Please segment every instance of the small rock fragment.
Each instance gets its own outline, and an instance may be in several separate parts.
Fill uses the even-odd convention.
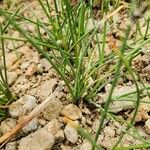
[[[141,70],[143,71],[141,72],[146,73],[150,75],[150,64]]]
[[[91,111],[87,108],[85,108],[87,107],[83,108],[82,112],[88,115],[91,115]]]
[[[55,137],[50,133],[49,132],[47,129],[48,128],[43,127],[43,128],[36,131],[37,132],[32,133],[25,137],[21,139],[19,143],[19,147],[18,150],[41,150],[52,149],[53,146],[55,142]]]
[[[18,76],[16,72],[8,72],[7,76],[8,74],[8,84],[11,85],[15,82]]]
[[[37,68],[39,73],[43,73],[44,70],[42,65],[40,64],[38,64]]]
[[[80,110],[77,106],[73,104],[68,104],[70,105],[65,106],[62,111],[61,114],[64,116],[69,118],[73,120],[76,120],[82,117],[82,114]]]
[[[47,71],[51,68],[51,64],[49,63],[47,59],[44,58],[40,60],[40,64],[43,66],[45,71]]]
[[[97,119],[96,120],[95,119],[93,123],[92,130],[95,132],[97,132],[99,125],[99,120]]]
[[[109,111],[115,113],[121,112],[123,110],[129,110],[130,108],[130,110],[134,108],[135,106],[133,102],[131,101],[125,101],[121,100],[123,101],[114,101],[114,102],[110,104]]]
[[[116,132],[116,136],[121,134],[122,130],[123,130],[123,126],[119,123],[118,122],[114,122],[115,132]],[[125,128],[125,127],[124,126],[124,128]]]
[[[25,133],[27,133],[35,131],[38,127],[38,120],[35,118],[33,119],[21,130]]]
[[[6,55],[6,63],[7,61],[6,65],[7,69],[9,69],[17,62],[18,58],[16,53],[10,53]]]
[[[57,143],[62,142],[65,138],[63,130],[60,130],[60,132],[59,130],[57,134],[55,134],[55,139]]]
[[[110,126],[106,126],[104,129],[104,134],[108,137],[115,137],[115,130],[111,127]]]
[[[39,54],[36,50],[35,52],[32,51],[31,55],[30,53],[30,58],[32,58],[31,61],[33,63],[38,64],[40,59],[39,58]]]
[[[47,122],[46,121],[45,119],[40,119],[42,118],[38,119],[38,123],[42,126],[45,126]]]
[[[85,127],[86,123],[86,117],[83,116],[81,119],[82,126],[83,124]]]
[[[113,138],[108,137],[104,139],[99,143],[107,150],[109,150],[114,146],[114,142],[115,144],[118,139],[118,137],[115,137]]]
[[[149,64],[150,63],[150,59],[149,55],[143,55],[142,57],[141,55],[141,60],[140,60],[143,64],[145,66]]]
[[[14,127],[15,127],[17,123],[15,119],[9,118],[8,118],[2,122],[1,123],[0,127],[0,131],[3,135],[4,134],[8,132]]]
[[[55,139],[55,142],[60,142],[64,140],[64,134],[63,130],[60,129],[61,125],[58,121],[57,119],[52,119],[49,123],[48,122],[44,128],[47,128],[48,132],[54,135]]]
[[[139,106],[138,111],[135,118],[135,122],[144,121],[148,119],[149,119],[149,114],[148,114],[150,111],[150,104],[148,103],[143,103]],[[141,101],[149,102],[149,97],[148,96],[143,98],[142,97]],[[130,115],[132,119],[134,113],[134,112],[135,111],[131,112],[131,114]]]
[[[135,143],[135,139],[136,140],[132,135],[126,135],[128,134],[124,135],[124,138],[122,142],[122,146],[125,146]],[[132,129],[128,132],[130,132],[130,134],[134,134],[135,133]],[[143,138],[144,138],[144,137],[143,136]],[[141,143],[140,142],[140,144],[141,144]]]
[[[11,41],[9,41],[7,45],[7,47],[9,50],[13,50],[17,48],[16,43],[15,43]]]
[[[20,117],[31,111],[37,104],[36,101],[38,100],[33,96],[29,95],[25,95],[27,96],[22,97],[17,101],[11,104],[9,108],[9,113],[11,116],[11,117],[15,118]]]
[[[29,61],[24,61],[26,62],[22,62],[22,64],[20,66],[21,70],[24,71],[29,67],[30,63]]]
[[[130,110],[135,108],[135,106],[134,102],[130,101],[126,101],[126,98],[124,101],[123,99],[120,101],[112,101],[114,102],[110,104],[109,111],[115,113],[117,113],[121,111],[130,109]],[[113,93],[113,96],[111,97],[118,97],[120,96],[136,90],[135,86],[134,85],[132,86],[117,86]],[[108,87],[106,89],[106,93],[103,98],[104,99],[106,100],[110,91],[110,85],[108,85]]]
[[[50,79],[48,80],[47,80],[40,85],[37,90],[37,96],[41,101],[48,97],[51,93],[53,89],[54,85],[58,84],[57,83],[57,79]]]
[[[71,127],[70,125],[66,125],[65,129],[64,130],[65,135],[68,141],[69,141],[74,144],[75,143],[77,142],[78,138],[78,134],[75,128]]]
[[[59,116],[60,112],[61,111],[63,106],[61,101],[60,100],[56,98],[57,99],[52,99],[46,109],[43,111],[43,115],[46,120],[51,120],[57,118]]]
[[[91,17],[90,20],[89,18],[86,26],[86,30],[87,32],[94,28],[94,27],[98,25],[98,21],[97,20],[93,20]]]
[[[20,60],[18,61],[11,67],[10,71],[15,71],[18,76],[18,71],[16,70],[18,70],[22,71],[19,69],[21,62]]]
[[[150,119],[148,119],[145,123],[145,127],[144,125],[146,133],[149,134],[150,134]]]
[[[27,45],[25,45],[21,47],[18,49],[18,53],[19,51],[22,55],[26,55],[24,56],[31,54],[29,53],[33,53],[32,52],[31,48]]]
[[[32,75],[38,71],[37,67],[35,63],[32,63],[29,67],[25,73],[26,76],[31,77]]]
[[[5,149],[6,150],[17,150],[17,142],[15,140],[14,142],[10,142],[6,144]]]
[[[48,132],[54,135],[58,133],[60,129],[60,124],[57,119],[55,119],[51,120],[48,124],[46,124],[45,128],[47,128]]]
[[[92,124],[91,118],[87,118],[86,120],[86,124],[89,126],[93,125]]]
[[[85,142],[81,145],[80,150],[92,150],[92,145],[87,141],[83,141]]]

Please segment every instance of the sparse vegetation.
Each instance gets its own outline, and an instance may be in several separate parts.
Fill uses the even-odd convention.
[[[1,48],[2,52],[3,64],[0,65],[0,120],[2,116],[3,118],[6,114],[7,105],[15,99],[15,98],[10,90],[9,85],[8,87],[7,73],[6,62],[5,57],[5,53],[4,40],[5,39],[1,38]],[[5,31],[6,25],[5,28],[2,28],[2,24],[0,28],[0,31],[2,36]]]
[[[98,109],[100,115],[99,126],[94,138],[80,126],[75,126],[71,123],[77,130],[80,134],[90,141],[92,145],[92,150],[103,149],[103,146],[96,143],[100,135],[104,128],[105,121],[109,118],[113,122],[125,123],[126,127],[122,130],[119,138],[114,143],[111,149],[114,150],[134,149],[136,148],[140,149],[150,147],[150,141],[141,137],[135,127],[135,119],[141,104],[146,102],[142,102],[143,95],[148,97],[148,101],[145,103],[150,103],[150,93],[149,95],[150,85],[145,83],[132,64],[134,59],[141,54],[144,50],[143,48],[150,43],[150,19],[148,15],[143,16],[149,9],[149,2],[143,2],[144,3],[139,11],[138,10],[139,3],[143,3],[142,2],[133,0],[129,3],[120,0],[106,1],[94,1],[90,0],[87,2],[80,0],[74,5],[68,0],[53,1],[53,5],[50,4],[48,0],[38,0],[39,4],[44,12],[45,16],[43,20],[32,11],[35,20],[33,20],[24,16],[20,13],[22,7],[19,7],[15,13],[5,10],[0,9],[0,14],[4,17],[4,21],[1,26],[1,35],[0,35],[3,58],[4,75],[0,69],[1,82],[0,80],[0,105],[4,105],[11,101],[13,97],[9,89],[7,82],[7,73],[5,56],[4,41],[5,40],[23,41],[28,42],[45,58],[46,58],[56,71],[60,77],[65,83],[68,89],[72,102],[77,105],[83,101],[88,105],[94,105],[94,107]],[[110,35],[112,31],[112,26],[116,23],[113,17],[123,8],[128,14],[129,21],[122,36],[119,37],[119,44],[113,41],[115,35],[111,35],[110,44],[107,44],[107,39]],[[120,118],[110,110],[110,105],[117,101],[129,101],[133,102],[134,110],[131,117],[126,121]],[[135,87],[135,91],[127,92],[119,96],[114,96],[113,93],[119,81],[124,80],[132,80],[131,81]],[[120,145],[125,134],[129,134],[135,138],[140,139],[144,143],[137,145],[137,144],[125,147]],[[111,85],[108,96],[104,99],[103,105],[97,103],[97,97],[102,91],[107,84]],[[13,28],[18,31],[22,36],[22,38],[14,38],[4,35],[5,31]],[[26,22],[31,25],[37,30],[34,34],[28,30],[25,30],[21,25],[22,22]],[[142,29],[139,18],[144,17],[145,29],[143,32]],[[100,11],[98,20],[94,11],[94,6],[99,6],[96,11]],[[129,133],[130,129],[134,130],[133,135]],[[107,52],[108,46],[110,47],[111,51]],[[0,115],[3,115],[3,109],[0,113]]]

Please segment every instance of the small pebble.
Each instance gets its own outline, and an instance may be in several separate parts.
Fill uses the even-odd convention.
[[[6,144],[5,149],[6,150],[17,150],[17,142],[15,140],[14,142],[10,142]]]
[[[68,141],[69,141],[74,144],[75,143],[77,142],[78,138],[78,134],[75,128],[71,127],[70,125],[66,125],[65,129],[64,130],[65,135]]]
[[[8,77],[8,84],[11,85],[15,82],[18,76],[16,72],[9,72],[7,73]]]
[[[36,64],[32,63],[28,68],[25,73],[25,74],[27,77],[31,77],[32,75],[38,71]]]
[[[51,70],[49,69],[52,67],[50,63],[49,61],[48,63],[48,60],[44,58],[40,60],[40,64],[43,66],[45,71]]]
[[[15,102],[12,103],[9,108],[9,113],[11,117],[15,118],[23,116],[27,113],[31,111],[32,109],[36,107],[37,103],[36,104],[37,99],[33,96],[29,95],[25,95],[25,96],[20,98],[20,99]]]
[[[0,131],[3,135],[4,134],[8,132],[14,127],[16,126],[17,122],[15,119],[11,118],[8,118],[2,122],[1,123],[0,127]]]
[[[32,119],[25,127],[23,127],[22,131],[25,133],[27,133],[35,131],[38,127],[38,122],[36,118]]]
[[[70,105],[65,106],[62,111],[61,114],[64,116],[69,118],[73,120],[76,120],[82,117],[82,114],[80,110],[77,106],[73,104],[68,104]]]
[[[40,64],[38,64],[37,68],[39,73],[43,73],[44,70],[42,65]]]
[[[145,127],[144,125],[146,133],[149,134],[150,134],[150,119],[148,119],[145,123]]]

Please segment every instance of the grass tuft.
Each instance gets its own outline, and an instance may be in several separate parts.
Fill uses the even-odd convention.
[[[116,11],[123,7],[123,5],[120,6],[121,1],[103,1],[100,4],[100,21],[96,22],[93,10],[93,6],[97,2],[90,0],[87,4],[84,0],[80,0],[76,5],[72,5],[69,0],[64,0],[60,1],[54,0],[52,5],[48,0],[38,0],[42,10],[45,15],[46,21],[41,20],[35,13],[31,11],[34,17],[34,21],[30,18],[26,18],[19,13],[20,9],[19,9],[14,13],[0,9],[0,14],[4,17],[6,22],[4,28],[1,28],[1,35],[0,37],[2,42],[5,73],[0,72],[2,80],[1,85],[5,87],[6,91],[1,88],[3,92],[6,96],[12,97],[11,93],[7,85],[7,80],[6,65],[4,47],[4,39],[29,42],[44,57],[45,57],[57,72],[61,79],[64,80],[69,91],[70,96],[73,103],[77,104],[82,100],[93,104],[99,109],[101,117],[98,129],[94,139],[86,132],[80,128],[77,129],[79,133],[90,141],[92,145],[92,150],[99,149],[104,149],[97,144],[99,136],[103,130],[105,120],[109,118],[113,121],[124,122],[123,120],[119,120],[116,115],[112,114],[109,110],[110,104],[115,101],[125,99],[134,102],[135,107],[133,116],[130,120],[126,122],[126,129],[122,131],[121,135],[112,148],[112,150],[119,149],[122,147],[117,148],[120,144],[125,134],[129,134],[130,128],[134,129],[135,120],[141,100],[140,99],[145,91],[148,96],[150,87],[145,86],[145,85],[137,74],[135,70],[132,66],[132,60],[142,52],[142,47],[150,42],[149,27],[149,18],[146,22],[146,29],[144,35],[141,30],[140,23],[135,15],[138,3],[134,0],[129,5],[130,10],[128,9],[130,13],[130,23],[127,27],[124,37],[121,38],[121,44],[120,48],[115,45],[112,46],[113,51],[109,54],[106,53],[106,39],[111,27],[108,23],[112,23],[113,26],[112,18]],[[137,91],[127,93],[117,97],[113,97],[114,90],[120,78],[124,77],[123,70],[125,70],[131,77]],[[111,88],[108,97],[105,101],[104,107],[98,105],[94,100],[95,96],[109,83],[111,84]],[[3,36],[4,30],[7,30],[10,25],[22,34],[23,38],[14,38]],[[24,29],[21,25],[21,21],[25,21],[31,25],[36,29],[35,33],[32,33]],[[140,147],[147,147],[149,143],[146,143],[144,139],[145,144],[126,147],[129,149]],[[134,25],[136,24],[135,35],[133,43],[130,35]],[[111,6],[114,6],[115,10],[109,14]],[[138,133],[137,138],[141,139]],[[134,95],[134,99],[129,97]],[[40,31],[44,31],[44,34]],[[136,134],[138,132],[134,130]],[[122,149],[127,149],[123,147]]]

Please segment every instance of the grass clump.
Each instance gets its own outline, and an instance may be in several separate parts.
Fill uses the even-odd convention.
[[[65,82],[74,103],[78,103],[82,98],[88,99],[96,95],[96,94],[103,86],[105,82],[107,77],[113,72],[113,69],[109,70],[107,75],[103,77],[99,77],[96,71],[108,63],[108,56],[104,58],[105,39],[107,27],[105,22],[105,30],[103,38],[103,44],[101,45],[99,44],[97,34],[99,29],[102,24],[101,23],[95,24],[93,20],[93,16],[91,14],[92,2],[87,5],[84,1],[80,1],[76,6],[72,6],[69,0],[58,1],[54,0],[54,8],[51,7],[47,0],[43,1],[39,0],[39,3],[43,10],[47,19],[46,23],[41,21],[35,14],[36,21],[33,21],[28,18],[24,18],[19,15],[13,18],[14,19],[9,19],[11,23],[17,30],[21,32],[24,37],[51,63],[54,68]],[[34,35],[24,30],[17,22],[18,18],[22,20],[27,21],[35,27],[38,31]],[[93,37],[96,37],[96,43],[97,51],[90,48],[92,43]],[[1,10],[1,12],[7,19],[10,18],[11,13]],[[44,30],[46,36],[42,36],[41,30]],[[96,59],[94,53],[97,53]],[[93,25],[89,28],[89,24]],[[54,13],[54,15],[51,14]]]
[[[117,120],[115,115],[109,112],[109,107],[112,102],[118,100],[122,97],[128,97],[130,94],[123,95],[119,97],[113,97],[113,92],[119,80],[123,75],[123,68],[130,75],[135,85],[136,89],[134,100],[135,107],[132,119],[125,124],[127,124],[126,129],[122,132],[120,137],[112,148],[113,150],[117,148],[123,137],[135,123],[135,119],[140,103],[140,97],[143,91],[147,91],[149,94],[149,87],[145,86],[136,72],[131,66],[132,60],[142,52],[142,47],[150,42],[150,38],[148,33],[149,27],[149,18],[147,22],[147,26],[144,36],[140,30],[140,26],[137,17],[134,13],[136,8],[136,3],[134,0],[129,4],[131,19],[124,36],[121,40],[121,47],[112,46],[113,52],[107,55],[105,51],[106,47],[106,37],[111,25],[108,27],[108,19],[111,18],[113,13],[109,13],[109,7],[111,2],[117,10],[121,1],[102,1],[101,8],[101,12],[102,16],[100,21],[96,22],[94,18],[93,7],[93,2],[89,1],[87,4],[84,0],[80,0],[76,5],[72,5],[69,0],[64,0],[60,1],[54,0],[52,5],[47,0],[43,1],[39,0],[38,1],[45,15],[46,21],[42,21],[37,15],[32,12],[35,19],[26,18],[18,13],[19,9],[14,13],[2,10],[0,12],[5,19],[17,30],[23,35],[24,39],[20,39],[1,36],[1,39],[5,38],[13,40],[20,40],[30,42],[37,50],[44,57],[50,62],[61,78],[65,82],[70,94],[73,103],[77,104],[82,99],[95,105],[99,108],[101,116],[99,127],[94,140],[85,132],[78,128],[79,132],[88,139],[92,144],[92,150],[98,149],[102,149],[101,146],[97,146],[96,142],[97,142],[99,136],[103,129],[106,118],[110,118],[114,121]],[[108,82],[112,84],[108,97],[105,101],[104,107],[98,106],[93,100],[97,93],[99,93]],[[23,29],[21,26],[21,21],[25,21],[36,28],[36,32],[32,33]],[[136,24],[136,36],[139,32],[141,37],[136,38],[132,42],[130,34],[135,23]],[[147,144],[143,145],[135,145],[135,148],[139,146],[147,147]],[[98,33],[102,33],[100,37]]]
[[[4,63],[0,64],[0,119],[1,119],[6,116],[6,110],[7,106],[11,101],[15,99],[8,85],[7,72],[6,64],[5,53],[4,39],[2,38],[1,37],[1,42],[2,58],[2,62]],[[4,27],[3,29],[1,24],[0,31],[1,35],[3,35],[5,31],[6,27],[7,28],[5,25],[5,29]]]

